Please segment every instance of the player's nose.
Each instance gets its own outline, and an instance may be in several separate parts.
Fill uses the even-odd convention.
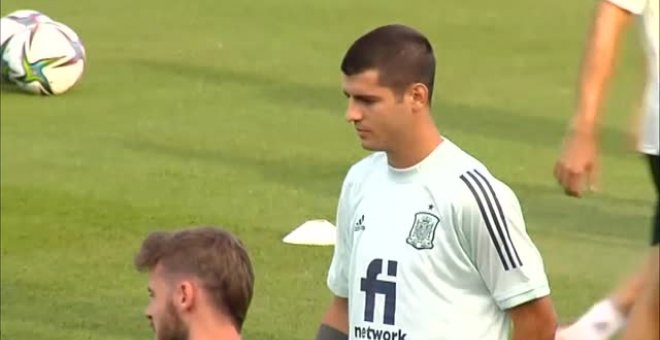
[[[346,121],[350,122],[354,122],[362,120],[363,114],[360,108],[356,105],[350,100],[345,115],[345,117]]]

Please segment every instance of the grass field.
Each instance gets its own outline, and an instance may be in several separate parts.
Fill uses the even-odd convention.
[[[1,100],[1,338],[9,340],[58,339],[145,339],[152,336],[141,313],[147,301],[146,278],[132,269],[132,258],[143,237],[151,230],[199,224],[219,224],[238,234],[251,250],[257,276],[256,293],[243,337],[249,340],[311,340],[330,295],[324,284],[332,248],[290,247],[279,241],[287,232],[309,218],[333,219],[340,184],[349,165],[364,155],[350,126],[343,121],[344,99],[340,90],[339,61],[348,45],[364,31],[386,22],[406,22],[429,34],[439,59],[434,113],[444,134],[483,161],[518,193],[526,215],[529,231],[543,253],[561,321],[571,320],[610,289],[642,259],[648,239],[652,192],[645,164],[626,147],[626,130],[643,74],[637,34],[629,34],[610,93],[604,125],[602,191],[579,200],[565,198],[552,179],[552,168],[574,99],[574,86],[593,1],[508,0],[495,2],[454,0],[409,2],[268,0],[256,1],[2,0],[1,14],[20,8],[35,8],[73,27],[85,42],[89,63],[82,84],[62,97],[39,98],[3,89]]]

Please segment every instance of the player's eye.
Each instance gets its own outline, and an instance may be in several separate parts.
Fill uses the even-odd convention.
[[[369,97],[355,97],[355,100],[362,104],[369,105],[371,105],[377,102],[378,101],[377,98]]]

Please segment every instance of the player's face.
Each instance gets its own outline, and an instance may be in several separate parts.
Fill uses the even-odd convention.
[[[150,301],[145,313],[154,332],[154,340],[187,340],[189,331],[175,307],[174,302],[174,295],[172,285],[166,281],[158,267],[150,273],[149,286]]]
[[[343,90],[348,99],[348,105],[346,113],[346,120],[353,124],[360,139],[363,148],[373,151],[389,151],[397,142],[401,130],[407,128],[411,110],[409,103],[402,96],[397,94],[391,89],[380,84],[378,70],[370,70],[351,76],[343,76]]]

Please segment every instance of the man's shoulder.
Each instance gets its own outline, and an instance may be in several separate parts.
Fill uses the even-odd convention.
[[[451,162],[440,165],[436,167],[438,174],[432,182],[438,187],[438,191],[444,195],[449,194],[450,200],[459,205],[472,204],[474,200],[475,194],[482,195],[482,189],[488,193],[495,192],[510,191],[509,186],[492,173],[488,167],[473,155],[452,144]]]
[[[437,159],[440,161],[434,163],[427,172],[428,178],[432,181],[443,182],[444,185],[455,183],[461,183],[460,177],[470,171],[477,170],[484,172],[488,172],[487,167],[480,161],[472,155],[448,140],[447,141],[447,151],[443,157]]]

